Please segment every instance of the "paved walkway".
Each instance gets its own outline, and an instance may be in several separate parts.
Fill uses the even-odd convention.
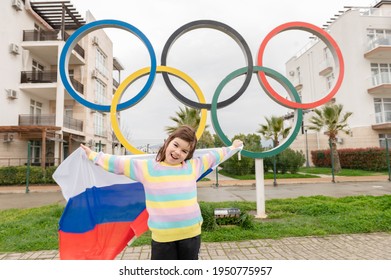
[[[391,260],[391,234],[385,233],[373,233],[369,234],[350,234],[336,235],[321,237],[295,237],[283,238],[278,240],[268,239],[232,242],[206,243],[202,243],[200,255],[200,260]],[[57,250],[43,251],[21,253],[0,253],[0,260],[59,260],[59,255]],[[116,258],[119,260],[150,260],[150,246],[145,246],[128,247]]]
[[[203,242],[201,248],[200,259],[205,260],[291,260],[391,260],[391,233],[380,233],[365,234],[348,234],[319,237],[292,237],[275,240],[271,239],[266,239],[232,242],[207,243]],[[334,192],[340,189],[351,189],[342,193],[342,195],[359,195],[364,194],[378,195],[391,194],[391,184],[388,180],[388,176],[336,178],[337,184],[330,183],[330,178],[323,178],[299,180],[278,180],[279,187],[272,187],[272,181],[265,180],[266,191],[284,196],[292,197],[292,193],[299,197],[306,190],[311,190],[323,184],[325,189],[333,188]],[[238,198],[239,194],[231,195],[241,188],[249,191],[253,198],[255,181],[238,181],[220,180],[218,188],[210,188],[215,182],[201,182],[200,186],[203,191],[214,197],[213,191],[219,191],[221,196],[224,192],[229,192],[230,197]],[[29,195],[23,195],[26,202],[18,204],[34,203],[39,204],[45,203],[38,197],[46,197],[46,201],[50,198],[59,203],[63,203],[62,199],[58,197],[60,194],[58,186],[31,186]],[[0,253],[0,260],[59,260],[58,250],[44,251],[20,253]],[[116,258],[124,260],[150,260],[150,246],[141,246],[133,247],[129,246]],[[12,195],[19,195],[25,192],[25,187],[0,187],[0,202],[12,200]],[[246,200],[251,200],[244,195],[240,195]]]

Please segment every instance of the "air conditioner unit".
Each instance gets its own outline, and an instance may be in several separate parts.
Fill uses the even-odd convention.
[[[94,36],[92,41],[93,45],[99,45],[99,38],[96,36]]]
[[[344,139],[339,137],[337,137],[336,141],[337,139],[337,143],[342,144],[344,143]]]
[[[98,76],[98,71],[97,70],[93,70],[91,76],[93,78],[97,78]]]
[[[11,44],[10,45],[10,53],[15,54],[20,54],[20,49],[18,45],[13,43]]]
[[[20,11],[22,10],[22,0],[12,0],[12,7],[16,8],[15,9],[15,10]]]
[[[5,90],[7,91],[7,97],[11,99],[15,99],[18,98],[17,93],[17,91],[12,89]]]
[[[6,133],[5,135],[4,133],[4,142],[12,142],[14,138],[13,134]]]

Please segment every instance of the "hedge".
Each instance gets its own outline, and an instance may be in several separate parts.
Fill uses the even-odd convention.
[[[341,166],[341,168],[352,169],[356,169],[372,171],[382,171],[387,170],[387,158],[386,151],[384,148],[373,147],[369,148],[345,149],[338,149],[338,153]],[[311,152],[312,160],[313,164],[317,167],[331,167],[331,163],[330,150],[316,150]]]
[[[27,166],[11,166],[9,167],[0,167],[0,185],[22,185],[26,184],[27,176]],[[37,166],[31,166],[29,176],[29,183],[34,184],[50,184],[55,183],[52,177],[52,175],[57,167],[50,167],[43,169]]]

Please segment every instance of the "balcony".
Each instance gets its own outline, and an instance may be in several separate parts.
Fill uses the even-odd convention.
[[[54,114],[44,115],[35,115],[27,114],[25,115],[19,115],[19,126],[55,126],[55,120],[56,116]],[[79,120],[66,116],[64,116],[64,120],[63,125],[66,128],[72,129],[78,131],[83,131],[83,121]]]
[[[21,74],[21,84],[32,83],[36,84],[41,83],[57,83],[57,71],[55,70],[53,71],[22,71]],[[70,79],[73,86],[75,90],[82,94],[84,94],[84,85],[72,77]],[[35,89],[38,86],[34,86]]]
[[[116,90],[119,86],[119,82],[115,79],[113,77],[113,86]]]
[[[293,85],[297,91],[300,91],[303,87],[303,85],[301,77],[295,77],[292,82]]]
[[[58,57],[58,48],[59,44],[56,42],[62,41],[66,41],[70,36],[65,32],[65,40],[61,39],[61,34],[59,30],[49,31],[23,30],[23,40],[22,47],[27,50],[38,56],[46,58],[50,64],[57,65]],[[84,60],[85,56],[85,52],[83,48],[77,43],[74,48],[74,53],[70,58],[70,64],[85,64]]]
[[[387,130],[391,129],[391,112],[389,111],[385,111],[387,112],[379,112],[375,114],[376,124],[372,125],[372,129],[378,131]]]
[[[332,72],[333,70],[333,60],[329,58],[328,58],[324,60],[319,64],[319,75],[322,76],[326,76]]]
[[[376,38],[375,38],[367,42],[366,51],[364,55],[365,58],[370,59],[391,59],[391,36],[386,36],[388,37]]]
[[[64,127],[78,131],[82,132],[83,130],[83,121],[79,120],[66,116],[64,116]]]
[[[382,94],[391,93],[391,73],[387,72],[383,72],[378,74],[377,74],[370,77],[368,81],[368,87],[367,92],[370,94]]]

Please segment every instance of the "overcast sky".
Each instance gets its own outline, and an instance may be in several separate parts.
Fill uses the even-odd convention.
[[[307,0],[284,0],[274,1],[252,0],[199,0],[193,1],[177,0],[70,0],[83,17],[88,9],[97,20],[106,19],[113,19],[125,21],[136,27],[147,36],[154,48],[159,66],[163,48],[170,35],[183,25],[196,20],[214,20],[227,24],[241,34],[251,49],[254,65],[256,65],[259,47],[263,39],[273,28],[290,21],[304,21],[320,27],[346,6],[369,6],[375,2],[371,0],[329,0],[325,1]],[[242,51],[233,39],[218,30],[202,28],[190,31],[183,35],[172,45],[167,60],[167,65],[178,69],[191,76],[200,87],[208,103],[210,103],[216,88],[223,78],[235,70],[247,65]],[[166,136],[165,127],[175,125],[170,119],[183,105],[170,93],[164,83],[161,74],[157,74],[153,87],[149,93],[141,102],[121,113],[121,118],[126,127],[123,132],[134,146],[144,143],[153,144],[160,143]],[[250,86],[236,102],[224,108],[218,110],[218,116],[222,130],[230,138],[239,133],[255,133],[266,116],[283,115],[290,111],[269,99],[259,85],[254,73]],[[149,66],[149,55],[143,43],[129,32],[108,28],[105,30],[113,41],[114,54],[126,68],[121,75],[121,80],[138,69]],[[272,39],[266,49],[264,59],[264,65],[285,75],[285,62],[297,53],[308,42],[310,33],[299,31],[287,31],[280,34]],[[242,84],[244,77],[238,77],[226,86],[220,95],[219,101],[230,97]],[[197,101],[196,96],[191,89],[177,78],[170,78],[176,87],[189,99]],[[138,92],[145,83],[146,78],[141,78],[128,89],[122,98],[128,98]],[[210,113],[208,112],[209,131],[214,134]]]

